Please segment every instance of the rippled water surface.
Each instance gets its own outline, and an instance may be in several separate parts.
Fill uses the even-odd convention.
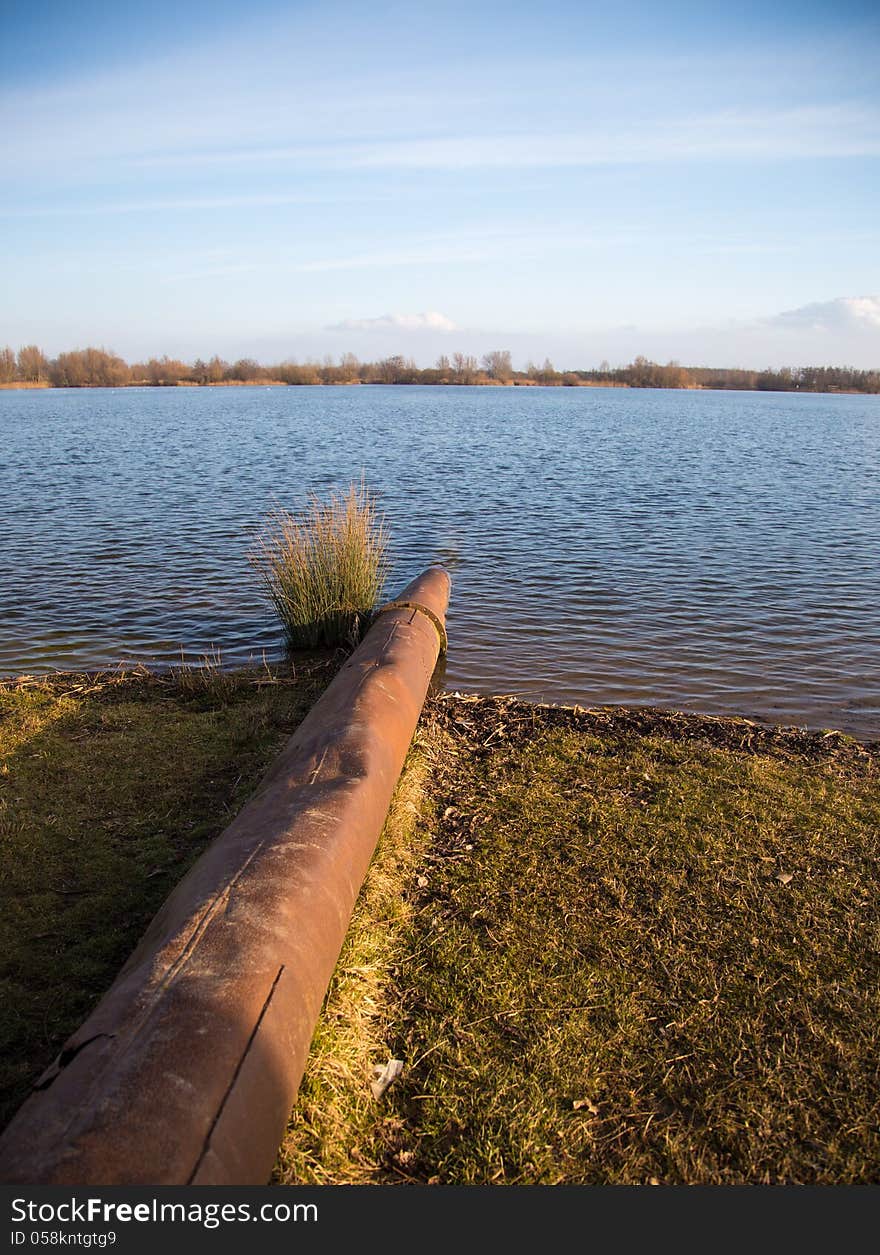
[[[4,539],[0,612],[0,674],[94,667],[125,659],[167,663],[218,649],[229,664],[280,652],[280,635],[251,575],[246,556],[253,530],[274,502],[298,508],[309,489],[323,491],[361,477],[380,492],[392,527],[395,588],[434,560],[446,563],[454,575],[447,685],[578,704],[648,703],[880,735],[880,399],[872,397],[620,390],[366,387],[109,390],[0,392],[0,527]]]

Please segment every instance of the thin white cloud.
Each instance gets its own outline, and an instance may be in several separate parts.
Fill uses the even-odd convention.
[[[754,368],[807,365],[849,365],[864,369],[880,368],[880,296],[858,296],[815,302],[774,314],[698,326],[683,325],[675,329],[643,325],[636,328],[596,329],[589,338],[609,360],[624,361],[627,353],[640,352],[661,361],[674,358],[689,365],[738,366]]]
[[[646,119],[616,131],[599,128],[571,134],[525,133],[511,135],[455,136],[361,145],[349,153],[353,165],[367,168],[460,169],[489,168],[553,168],[686,161],[754,160],[872,156],[880,156],[880,112],[860,107],[834,106],[743,113],[733,110],[701,117]]]
[[[266,267],[260,264],[250,263],[235,263],[207,267],[199,269],[165,274],[160,277],[159,282],[164,284],[196,281],[255,272]]]
[[[588,90],[596,68],[585,61],[560,78],[559,65],[544,61],[533,66],[533,92],[517,97],[506,84],[489,81],[480,100],[457,82],[454,107],[450,107],[450,91],[433,82],[391,90],[387,80],[374,72],[350,87],[357,109],[334,80],[317,85],[309,76],[252,67],[230,76],[204,60],[181,60],[53,89],[0,91],[0,114],[16,120],[0,137],[4,177],[14,181],[27,168],[45,169],[44,153],[51,150],[55,177],[66,169],[80,176],[120,160],[135,169],[236,169],[278,165],[313,171],[401,169],[405,170],[542,169],[684,161],[803,159],[880,156],[880,113],[874,100],[861,103],[853,95],[808,105],[777,101],[748,109],[730,107],[733,85],[741,99],[742,85],[721,76],[716,97],[723,107],[707,108],[705,99],[680,98],[668,91],[659,106],[655,93],[622,94],[616,118]],[[482,129],[474,133],[469,124],[474,115],[482,118]],[[555,113],[540,101],[559,100]]]
[[[422,313],[407,314],[403,313],[389,313],[378,317],[359,319],[349,319],[327,327],[329,331],[381,332],[392,330],[408,332],[417,331],[450,332],[458,330],[457,325],[445,315],[436,311],[429,311]]]
[[[151,213],[223,210],[230,208],[256,208],[295,205],[323,204],[335,199],[343,199],[341,194],[337,197],[296,193],[252,194],[207,197],[189,197],[139,200],[120,202],[98,202],[76,205],[51,205],[12,207],[0,207],[0,218],[40,218],[73,217]],[[353,197],[346,195],[345,199],[348,204]]]
[[[399,249],[384,250],[347,257],[325,258],[296,264],[291,268],[299,273],[317,273],[390,267],[418,266],[456,262],[475,262],[485,260],[487,256],[487,249],[481,245],[464,245],[457,247],[451,244],[445,247],[430,244],[426,246],[417,245],[409,249]]]
[[[857,297],[843,297],[824,302],[813,303],[783,312],[767,320],[767,324],[785,329],[835,332],[851,332],[880,331],[880,296],[861,296]]]
[[[837,104],[824,106],[750,111],[729,110],[697,116],[656,118],[645,116],[616,129],[602,123],[566,134],[553,130],[476,134],[425,135],[374,141],[339,140],[335,142],[171,153],[166,151],[132,157],[133,164],[144,167],[176,166],[247,167],[269,164],[316,170],[397,170],[554,169],[598,166],[735,160],[750,161],[869,157],[880,156],[880,110],[864,106]]]

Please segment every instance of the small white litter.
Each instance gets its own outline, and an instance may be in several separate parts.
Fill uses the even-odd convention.
[[[373,1066],[374,1080],[370,1083],[371,1092],[376,1100],[381,1099],[387,1089],[403,1072],[403,1064],[402,1060],[391,1058],[384,1066],[378,1065]]]

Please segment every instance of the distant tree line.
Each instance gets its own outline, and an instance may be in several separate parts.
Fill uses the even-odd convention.
[[[300,363],[293,360],[266,366],[246,357],[231,363],[217,356],[190,364],[167,357],[129,364],[113,352],[93,347],[65,352],[50,360],[37,345],[27,345],[14,352],[9,346],[0,350],[0,383],[60,387],[193,386],[275,383],[291,385],[349,384],[405,384],[553,386],[611,386],[645,388],[695,388],[788,391],[880,393],[880,370],[860,370],[849,367],[811,367],[753,370],[682,366],[675,361],[662,365],[640,356],[626,366],[612,367],[605,361],[595,370],[557,371],[547,358],[540,366],[530,361],[523,371],[514,369],[509,350],[495,350],[479,358],[461,353],[441,356],[433,367],[419,368],[413,360],[397,355],[366,363],[348,352],[340,358]]]

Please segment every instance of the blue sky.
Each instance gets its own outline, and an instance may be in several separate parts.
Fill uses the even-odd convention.
[[[863,3],[576,3],[303,3],[154,0],[150,5],[33,2],[4,5],[0,66],[0,218],[4,257],[0,344],[40,343],[49,353],[88,343],[105,344],[131,359],[151,354],[289,357],[403,352],[426,364],[442,352],[511,348],[517,363],[549,356],[562,367],[624,361],[640,351],[661,360],[756,366],[828,361],[880,366],[880,5]]]

